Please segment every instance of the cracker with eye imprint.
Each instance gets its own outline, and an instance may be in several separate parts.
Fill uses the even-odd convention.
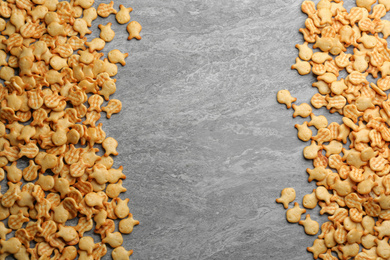
[[[281,193],[281,197],[277,199],[276,200],[277,203],[282,203],[285,209],[287,209],[289,203],[295,200],[296,194],[295,190],[292,188],[284,188]]]
[[[277,94],[277,101],[282,104],[285,104],[287,108],[291,108],[291,104],[297,100],[296,98],[292,97],[289,91],[287,90],[279,90]]]

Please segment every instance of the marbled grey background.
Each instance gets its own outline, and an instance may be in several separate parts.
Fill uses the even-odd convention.
[[[108,121],[101,119],[107,134],[120,140],[115,166],[123,165],[128,178],[124,182],[128,190],[122,197],[130,197],[131,212],[141,223],[125,240],[126,248],[135,250],[132,259],[253,259],[294,260],[313,259],[306,249],[315,239],[304,234],[303,227],[286,221],[284,207],[274,202],[284,187],[294,187],[298,193],[295,201],[301,204],[303,195],[311,192],[316,184],[307,182],[306,168],[313,165],[302,157],[302,150],[307,144],[297,139],[294,124],[301,124],[305,119],[292,119],[292,112],[276,102],[276,92],[281,89],[287,89],[298,99],[297,104],[310,101],[310,97],[318,91],[310,86],[315,79],[311,76],[299,76],[297,72],[290,69],[297,55],[296,43],[303,43],[303,37],[297,30],[304,25],[306,15],[300,11],[300,0],[186,0],[180,1],[136,0],[129,2],[122,0],[115,3],[133,7],[132,19],[140,22],[143,27],[141,41],[127,41],[126,28],[115,23],[114,16],[94,22],[113,22],[117,35],[114,41],[106,46],[105,51],[116,48],[130,53],[125,67],[119,69],[116,94],[112,97],[122,99],[123,110]],[[326,216],[320,216],[317,209],[309,211],[314,220],[324,221]],[[327,114],[326,110],[316,110],[315,114]],[[332,115],[335,121],[341,121],[337,115]]]

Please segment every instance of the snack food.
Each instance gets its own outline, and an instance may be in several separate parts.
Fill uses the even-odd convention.
[[[295,190],[292,188],[284,188],[281,193],[281,197],[277,199],[276,200],[277,203],[282,203],[285,209],[287,209],[289,203],[295,200],[296,194]]]
[[[136,21],[131,21],[127,26],[127,30],[129,34],[128,40],[130,40],[134,38],[138,40],[139,40],[143,37],[140,36],[141,29],[142,31],[142,26]]]
[[[305,142],[310,140],[312,136],[312,131],[308,127],[308,123],[306,120],[302,125],[296,124],[295,127],[298,131],[298,138]]]
[[[386,259],[390,257],[388,244],[390,212],[390,163],[389,159],[390,125],[390,112],[389,99],[385,91],[390,90],[390,51],[386,39],[389,34],[389,22],[382,19],[390,7],[389,1],[383,1],[357,0],[356,6],[347,11],[341,1],[320,0],[317,5],[310,1],[302,1],[301,9],[307,16],[305,27],[299,30],[303,35],[303,43],[296,45],[298,56],[292,69],[297,69],[302,76],[311,72],[317,77],[317,82],[311,84],[319,90],[310,100],[311,105],[317,109],[324,107],[331,113],[339,113],[342,117],[342,123],[329,122],[325,116],[315,116],[310,106],[306,103],[292,106],[295,111],[293,117],[300,116],[304,117],[311,116],[311,122],[294,125],[298,130],[298,138],[304,141],[312,140],[311,144],[303,149],[303,155],[306,159],[313,160],[313,169],[307,168],[308,182],[315,181],[318,187],[312,193],[303,196],[303,206],[310,209],[318,204],[321,208],[320,214],[328,214],[329,221],[322,224],[322,232],[307,250],[313,253],[314,258],[331,259]],[[307,216],[307,220],[300,220],[300,215],[303,211],[297,205],[286,212],[288,221],[304,225],[307,233],[314,236],[319,227]],[[277,95],[278,102],[289,106],[295,101],[287,90],[280,90]],[[346,69],[347,77],[340,77],[340,72]],[[370,74],[377,82],[372,82],[366,77]],[[359,243],[365,248],[360,252]],[[282,195],[281,202],[286,201]]]
[[[299,207],[299,205],[296,201],[293,208],[286,211],[286,219],[291,223],[298,223],[300,220],[302,214],[306,212],[306,210]]]
[[[112,23],[108,23],[108,24],[104,26],[105,25],[100,24],[99,27],[100,31],[101,29],[100,38],[102,39],[106,42],[109,42],[113,40],[115,36],[115,33],[111,28]]]
[[[311,219],[310,214],[307,214],[305,220],[301,220],[298,222],[299,224],[304,226],[305,233],[309,235],[313,235],[317,234],[319,230],[319,226],[318,222],[315,221]]]
[[[112,251],[112,256],[113,260],[128,260],[130,256],[131,256],[133,252],[132,250],[128,251],[124,248],[124,247],[120,246],[116,248]]]
[[[117,14],[116,12],[116,19],[118,23],[123,24],[128,23],[130,20],[130,14],[129,14],[133,9],[131,7],[127,8],[125,6],[121,5],[119,5],[120,11],[119,10]]]
[[[116,80],[111,78],[118,73],[116,62],[125,65],[125,58],[129,55],[116,50],[109,52],[108,59],[101,59],[104,54],[100,52],[105,46],[105,42],[113,40],[115,33],[111,28],[111,23],[101,27],[101,38],[87,42],[85,35],[92,33],[91,26],[97,16],[106,17],[113,12],[120,23],[127,23],[130,19],[129,12],[133,9],[122,7],[118,14],[112,3],[102,4],[95,10],[93,0],[79,0],[71,1],[43,0],[0,2],[0,65],[0,78],[6,81],[0,87],[0,182],[6,178],[8,188],[0,197],[0,219],[7,221],[0,224],[0,255],[2,259],[12,254],[16,259],[101,259],[107,252],[106,243],[122,254],[116,257],[130,256],[131,252],[121,247],[125,234],[129,234],[139,222],[133,218],[128,205],[129,199],[118,199],[119,194],[126,191],[121,182],[126,178],[122,166],[112,170],[113,160],[111,156],[116,156],[118,143],[113,137],[107,137],[99,121],[104,110],[108,118],[122,110],[122,102],[111,97],[116,91]],[[94,232],[100,236],[101,241],[96,242],[83,234],[93,229],[96,221]],[[123,220],[119,232],[115,232],[115,223],[113,219]],[[96,155],[99,150],[94,144],[101,144],[106,153],[102,156]],[[23,168],[19,162],[20,157],[29,161],[28,166]],[[78,225],[69,225],[67,220],[75,220]],[[102,107],[104,100],[109,101]]]
[[[97,11],[98,15],[102,17],[108,17],[111,13],[115,14],[118,12],[113,8],[114,2],[112,1],[108,4],[102,3],[98,5]]]
[[[292,97],[289,91],[287,90],[279,90],[277,94],[277,101],[282,104],[285,104],[287,108],[291,108],[291,104],[297,100],[296,98]]]

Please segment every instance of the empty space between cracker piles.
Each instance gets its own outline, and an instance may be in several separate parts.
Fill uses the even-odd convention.
[[[281,144],[280,137],[288,128],[287,124],[276,127],[278,117],[273,113],[279,109],[275,101],[276,87],[285,81],[284,76],[275,74],[283,64],[276,55],[285,55],[284,48],[266,51],[271,46],[276,46],[284,41],[269,41],[271,36],[282,37],[280,30],[275,35],[272,31],[280,26],[274,23],[273,14],[282,17],[282,11],[291,14],[285,9],[269,10],[269,6],[259,1],[199,1],[167,2],[147,1],[142,3],[152,27],[143,23],[143,41],[149,38],[154,44],[144,51],[140,62],[134,68],[134,74],[144,69],[149,72],[137,81],[132,106],[138,109],[130,122],[124,122],[129,131],[123,134],[134,140],[134,145],[125,148],[131,153],[136,174],[145,180],[145,184],[138,182],[141,193],[135,194],[142,202],[144,221],[140,217],[141,226],[134,229],[133,235],[143,231],[147,234],[142,243],[142,250],[134,250],[134,256],[141,251],[144,259],[159,257],[165,259],[231,259],[270,258],[266,256],[268,249],[263,243],[270,244],[275,236],[271,222],[277,223],[270,210],[274,208],[275,181],[282,181],[274,172],[280,155],[274,145],[290,147],[287,140]],[[288,16],[282,21],[287,24]],[[138,199],[132,198],[135,204]]]

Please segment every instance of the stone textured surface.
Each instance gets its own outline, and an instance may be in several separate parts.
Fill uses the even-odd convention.
[[[306,168],[312,167],[311,162],[303,159],[302,150],[307,144],[297,140],[294,124],[304,122],[302,118],[292,119],[292,112],[276,102],[276,92],[281,89],[287,89],[298,98],[297,103],[308,102],[317,91],[311,87],[313,76],[300,76],[290,69],[297,55],[294,45],[303,41],[298,29],[304,26],[306,15],[299,10],[301,1],[287,0],[187,0],[179,1],[135,0],[130,2],[116,1],[115,8],[121,3],[133,6],[132,19],[140,22],[143,27],[141,41],[126,41],[127,33],[125,27],[115,24],[113,14],[103,22],[113,21],[117,35],[114,42],[106,45],[107,50],[114,47],[130,53],[126,67],[119,69],[116,98],[122,99],[123,111],[104,123],[107,134],[120,140],[115,166],[123,165],[128,178],[124,181],[130,201],[131,211],[141,223],[125,240],[126,248],[134,250],[133,259],[313,259],[306,249],[315,238],[305,235],[302,226],[287,223],[282,205],[274,202],[284,187],[294,187],[297,192],[297,202],[301,203],[303,195],[311,192],[316,184],[307,182]],[[326,217],[318,215],[318,208],[310,211],[313,219],[323,222]],[[326,110],[318,110],[316,114],[326,114]],[[334,121],[341,122],[340,118],[333,115]]]

